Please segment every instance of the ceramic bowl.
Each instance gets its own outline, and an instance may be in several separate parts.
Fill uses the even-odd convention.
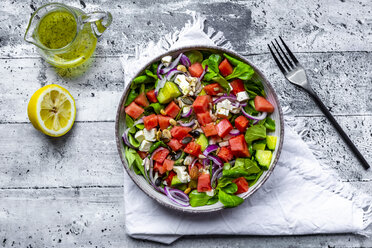
[[[142,74],[143,71],[153,63],[161,60],[162,57],[170,55],[174,58],[178,56],[181,52],[183,53],[194,50],[205,50],[221,54],[226,53],[244,62],[249,65],[254,69],[255,73],[254,77],[258,77],[263,83],[268,100],[274,105],[275,111],[271,114],[271,118],[276,122],[276,131],[270,134],[278,137],[278,141],[276,145],[269,170],[265,171],[256,183],[246,192],[240,195],[239,196],[246,200],[249,197],[261,187],[269,177],[274,169],[279,158],[283,142],[284,130],[283,115],[276,93],[271,85],[258,68],[245,58],[238,54],[232,51],[213,46],[189,46],[178,49],[169,51],[155,58],[139,69],[135,76],[130,82],[136,77]],[[122,135],[126,127],[125,118],[124,105],[130,88],[130,84],[127,84],[122,96],[117,110],[115,132],[117,147],[121,160],[126,171],[135,184],[147,195],[163,206],[184,212],[203,213],[216,211],[224,209],[223,204],[219,202],[213,205],[197,207],[181,207],[170,200],[167,196],[156,191],[151,185],[147,183],[144,177],[140,175],[136,175],[133,170],[129,169],[125,156]]]

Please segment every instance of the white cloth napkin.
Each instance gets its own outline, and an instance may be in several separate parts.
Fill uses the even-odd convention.
[[[125,221],[127,232],[131,237],[155,241],[163,243],[171,243],[183,235],[294,235],[324,233],[354,233],[367,234],[366,228],[372,222],[372,200],[370,196],[359,194],[347,184],[341,182],[324,170],[300,136],[285,124],[285,133],[282,152],[277,165],[272,174],[262,187],[253,195],[237,208],[226,209],[216,213],[206,214],[186,214],[163,207],[143,193],[132,181],[125,171],[124,181]],[[204,24],[204,18],[193,14],[194,22],[187,23],[184,29],[166,37],[168,46],[152,43],[148,46],[153,52],[156,47],[158,54],[171,47],[172,48],[186,45],[205,44],[219,44],[223,43],[225,47],[230,45],[223,37],[222,33],[209,29],[207,33],[203,32]],[[123,66],[127,80],[131,77],[127,70],[132,70],[133,59],[127,58],[122,59]],[[150,56],[151,52],[144,50],[139,57],[135,58],[137,62],[141,59],[144,63]],[[214,38],[210,39],[213,33]]]

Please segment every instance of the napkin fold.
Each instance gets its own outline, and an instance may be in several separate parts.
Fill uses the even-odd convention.
[[[169,244],[184,235],[295,235],[329,233],[356,233],[370,236],[371,230],[366,230],[372,221],[372,197],[359,193],[346,182],[341,182],[329,171],[324,169],[314,156],[312,151],[296,132],[292,130],[290,126],[286,124],[282,152],[277,165],[272,174],[259,190],[247,199],[238,207],[207,214],[197,214],[181,213],[162,206],[143,193],[132,181],[126,171],[124,178],[124,194],[126,231],[131,237]],[[226,48],[232,49],[231,44],[224,38],[222,33],[209,28],[204,32],[204,17],[190,11],[194,21],[188,22],[182,30],[168,35],[157,43],[142,44],[138,49],[134,57],[121,57],[126,83],[131,79],[131,72],[135,72],[139,65],[160,54],[167,50],[188,45],[220,45]]]

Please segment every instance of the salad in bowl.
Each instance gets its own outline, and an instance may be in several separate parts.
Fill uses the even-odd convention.
[[[244,59],[222,49],[197,48],[180,50],[166,54],[146,66],[132,81],[123,97],[118,111],[117,126],[118,145],[121,157],[132,179],[149,195],[165,205],[187,211],[211,211],[228,207],[235,207],[239,205],[263,183],[272,170],[279,156],[278,150],[282,143],[283,128],[280,108],[276,96],[271,87],[257,70]]]

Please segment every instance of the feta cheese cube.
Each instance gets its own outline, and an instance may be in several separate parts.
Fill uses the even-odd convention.
[[[145,152],[149,152],[150,148],[152,144],[153,143],[146,140],[145,140],[143,141],[142,141],[140,146],[139,149],[141,151]]]
[[[186,80],[186,76],[183,74],[178,74],[175,79],[174,82],[179,85],[180,83],[184,81],[187,82]]]
[[[233,107],[231,103],[228,99],[226,99],[222,101],[221,104],[223,108],[230,110],[232,110]]]
[[[198,78],[194,77],[187,77],[186,79],[190,84],[192,87],[195,87],[198,80]]]
[[[189,83],[186,79],[186,76],[184,74],[180,74],[175,78],[174,82],[178,84],[183,94],[184,95],[188,95],[191,90],[190,84]]]
[[[249,100],[249,96],[247,92],[246,91],[242,91],[242,92],[237,93],[237,100],[240,102],[244,101]]]
[[[136,140],[140,143],[144,140],[145,140],[145,138],[143,130],[138,130],[140,131],[136,132],[135,136],[134,136]]]
[[[158,129],[154,128],[150,130],[146,130],[148,129],[144,128],[143,131],[145,139],[146,140],[152,142],[156,141],[156,130]]]
[[[230,112],[234,114],[236,114],[240,113],[241,109],[239,108],[233,108]]]
[[[229,116],[229,110],[228,110],[224,108],[220,108],[218,109],[217,110],[216,115],[219,117],[224,118]]]
[[[222,102],[218,102],[216,106],[217,112],[221,109],[226,109],[224,110],[230,111],[234,108],[231,103],[228,99],[223,100]]]
[[[182,81],[179,85],[181,90],[183,94],[183,95],[187,95],[189,94],[191,90],[190,86],[188,82]]]
[[[186,171],[186,167],[184,166],[174,166],[173,169],[177,174],[177,176],[180,181],[180,182],[185,183],[190,182],[191,179],[189,175]]]
[[[170,64],[172,60],[172,57],[170,56],[166,56],[162,58],[161,61],[167,68]]]

